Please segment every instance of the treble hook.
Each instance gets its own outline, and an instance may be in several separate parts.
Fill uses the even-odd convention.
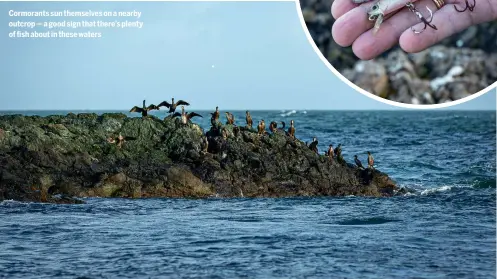
[[[432,24],[431,23],[433,19],[433,14],[431,10],[426,6],[426,8],[429,12],[430,14],[430,18],[428,19],[423,16],[422,13],[417,10],[415,6],[412,2],[408,2],[406,5],[406,7],[418,17],[424,24],[424,28],[420,31],[415,31],[413,27],[411,27],[411,29],[415,34],[419,34],[423,32],[428,26],[436,30],[438,30],[436,26]]]
[[[454,5],[454,7],[456,11],[461,13],[469,9],[472,12],[474,9],[476,5],[476,0],[473,0],[474,5],[470,5],[468,0],[465,0],[466,7],[462,10],[458,10],[456,5]]]

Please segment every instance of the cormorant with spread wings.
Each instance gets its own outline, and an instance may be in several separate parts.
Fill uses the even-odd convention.
[[[168,108],[169,108],[169,113],[174,113],[177,107],[177,106],[184,105],[190,105],[189,103],[183,100],[180,100],[175,103],[174,98],[172,98],[172,102],[170,103],[166,101],[161,102],[158,106],[159,107],[164,106]]]
[[[194,112],[186,113],[183,105],[182,108],[182,113],[177,112],[173,114],[172,118],[177,117],[181,117],[181,121],[183,124],[187,124],[191,119],[192,118],[196,116],[200,117],[204,117],[203,116]]]
[[[159,110],[159,107],[152,104],[147,107],[146,106],[145,102],[147,101],[143,100],[143,104],[141,108],[137,106],[135,106],[129,111],[132,112],[137,112],[142,114],[142,117],[144,117],[148,116],[148,111],[153,110]]]

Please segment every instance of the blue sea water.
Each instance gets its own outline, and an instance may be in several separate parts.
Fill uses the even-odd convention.
[[[377,168],[389,174],[398,184],[416,190],[413,194],[389,198],[339,197],[263,199],[236,198],[232,199],[85,199],[87,203],[82,205],[58,205],[4,201],[0,206],[0,278],[496,278],[496,111],[333,111],[252,111],[254,122],[264,117],[267,124],[272,120],[289,122],[295,120],[297,137],[305,141],[318,137],[320,151],[324,152],[328,144],[342,143],[345,160],[351,161],[355,153],[365,163],[367,150],[374,154]],[[205,118],[194,120],[205,128],[209,126],[209,112],[201,112]],[[238,124],[243,124],[244,112],[234,112]],[[67,112],[21,112],[42,115]]]

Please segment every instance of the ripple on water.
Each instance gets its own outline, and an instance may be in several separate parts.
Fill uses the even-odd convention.
[[[375,225],[379,225],[387,223],[396,222],[401,222],[401,220],[393,219],[382,217],[369,217],[367,218],[357,218],[349,219],[337,222],[337,224],[347,226],[360,226]]]

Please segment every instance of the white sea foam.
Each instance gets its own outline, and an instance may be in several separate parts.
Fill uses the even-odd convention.
[[[296,113],[298,112],[295,110],[291,110],[293,111],[290,111],[286,113],[282,113],[281,115],[282,117],[286,117]]]
[[[5,201],[1,201],[0,204],[1,205],[3,205],[11,203],[20,203],[18,201],[10,200],[3,200]]]
[[[444,185],[439,187],[429,188],[421,184],[415,184],[407,186],[405,185],[400,185],[400,189],[405,187],[408,191],[404,194],[401,196],[409,196],[428,195],[445,192],[450,191],[456,188],[469,188],[473,186],[469,185]]]
[[[444,186],[437,188],[426,189],[420,192],[421,195],[426,195],[435,193],[448,191],[452,189],[453,187],[454,186],[450,186],[446,185],[447,186]]]
[[[33,203],[34,202],[26,202],[16,201],[11,199],[9,200],[4,200],[0,202],[0,206],[4,206],[17,205]]]
[[[404,196],[416,196],[417,194],[412,192],[408,192],[404,194],[402,195]]]
[[[421,190],[420,195],[427,195],[437,193],[445,192],[449,191],[453,189],[460,188],[470,188],[473,186],[469,185],[444,185],[444,186],[433,188]]]

